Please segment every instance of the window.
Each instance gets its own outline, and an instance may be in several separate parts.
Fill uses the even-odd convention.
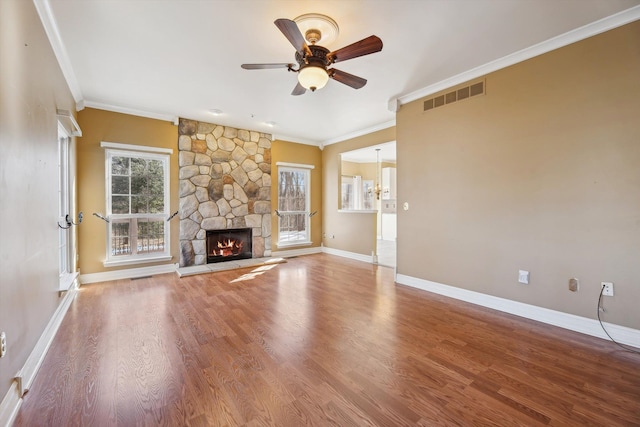
[[[277,162],[278,171],[278,246],[310,244],[310,178],[311,165],[303,165],[289,164]]]
[[[363,180],[361,176],[349,176],[343,175],[341,178],[341,210],[374,210],[374,201],[373,197],[374,193],[373,180]]]
[[[146,261],[156,261],[170,257],[169,250],[169,224],[167,220],[169,213],[169,155],[157,153],[106,149],[107,191],[107,216],[108,220],[107,259],[104,265],[114,265]]]

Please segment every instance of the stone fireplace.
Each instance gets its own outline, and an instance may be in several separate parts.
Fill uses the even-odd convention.
[[[179,159],[180,266],[184,267],[247,257],[257,258],[271,255],[271,135],[203,122],[180,118],[178,131]],[[207,244],[207,231],[218,230],[235,231],[248,228],[250,235],[249,250],[243,242],[242,254],[235,253],[230,257],[212,257]],[[239,251],[235,248],[225,248],[224,253]]]

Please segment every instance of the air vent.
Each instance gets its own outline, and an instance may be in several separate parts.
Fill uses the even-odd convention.
[[[429,110],[446,105],[472,97],[484,94],[485,82],[481,81],[472,84],[433,98],[428,99],[424,101],[423,111]]]

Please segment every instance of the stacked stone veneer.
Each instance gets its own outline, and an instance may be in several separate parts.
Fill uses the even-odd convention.
[[[271,135],[185,119],[179,119],[179,183],[180,250],[180,267],[206,264],[206,230],[219,230],[241,228],[252,228],[253,257],[269,256],[271,248]]]

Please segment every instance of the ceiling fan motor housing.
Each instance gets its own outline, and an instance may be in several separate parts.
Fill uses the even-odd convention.
[[[295,56],[298,63],[301,69],[306,66],[311,65],[325,68],[331,64],[327,57],[330,51],[326,48],[322,46],[316,45],[308,45],[309,49],[311,52],[311,56],[307,55],[302,55],[298,52],[296,52]]]

